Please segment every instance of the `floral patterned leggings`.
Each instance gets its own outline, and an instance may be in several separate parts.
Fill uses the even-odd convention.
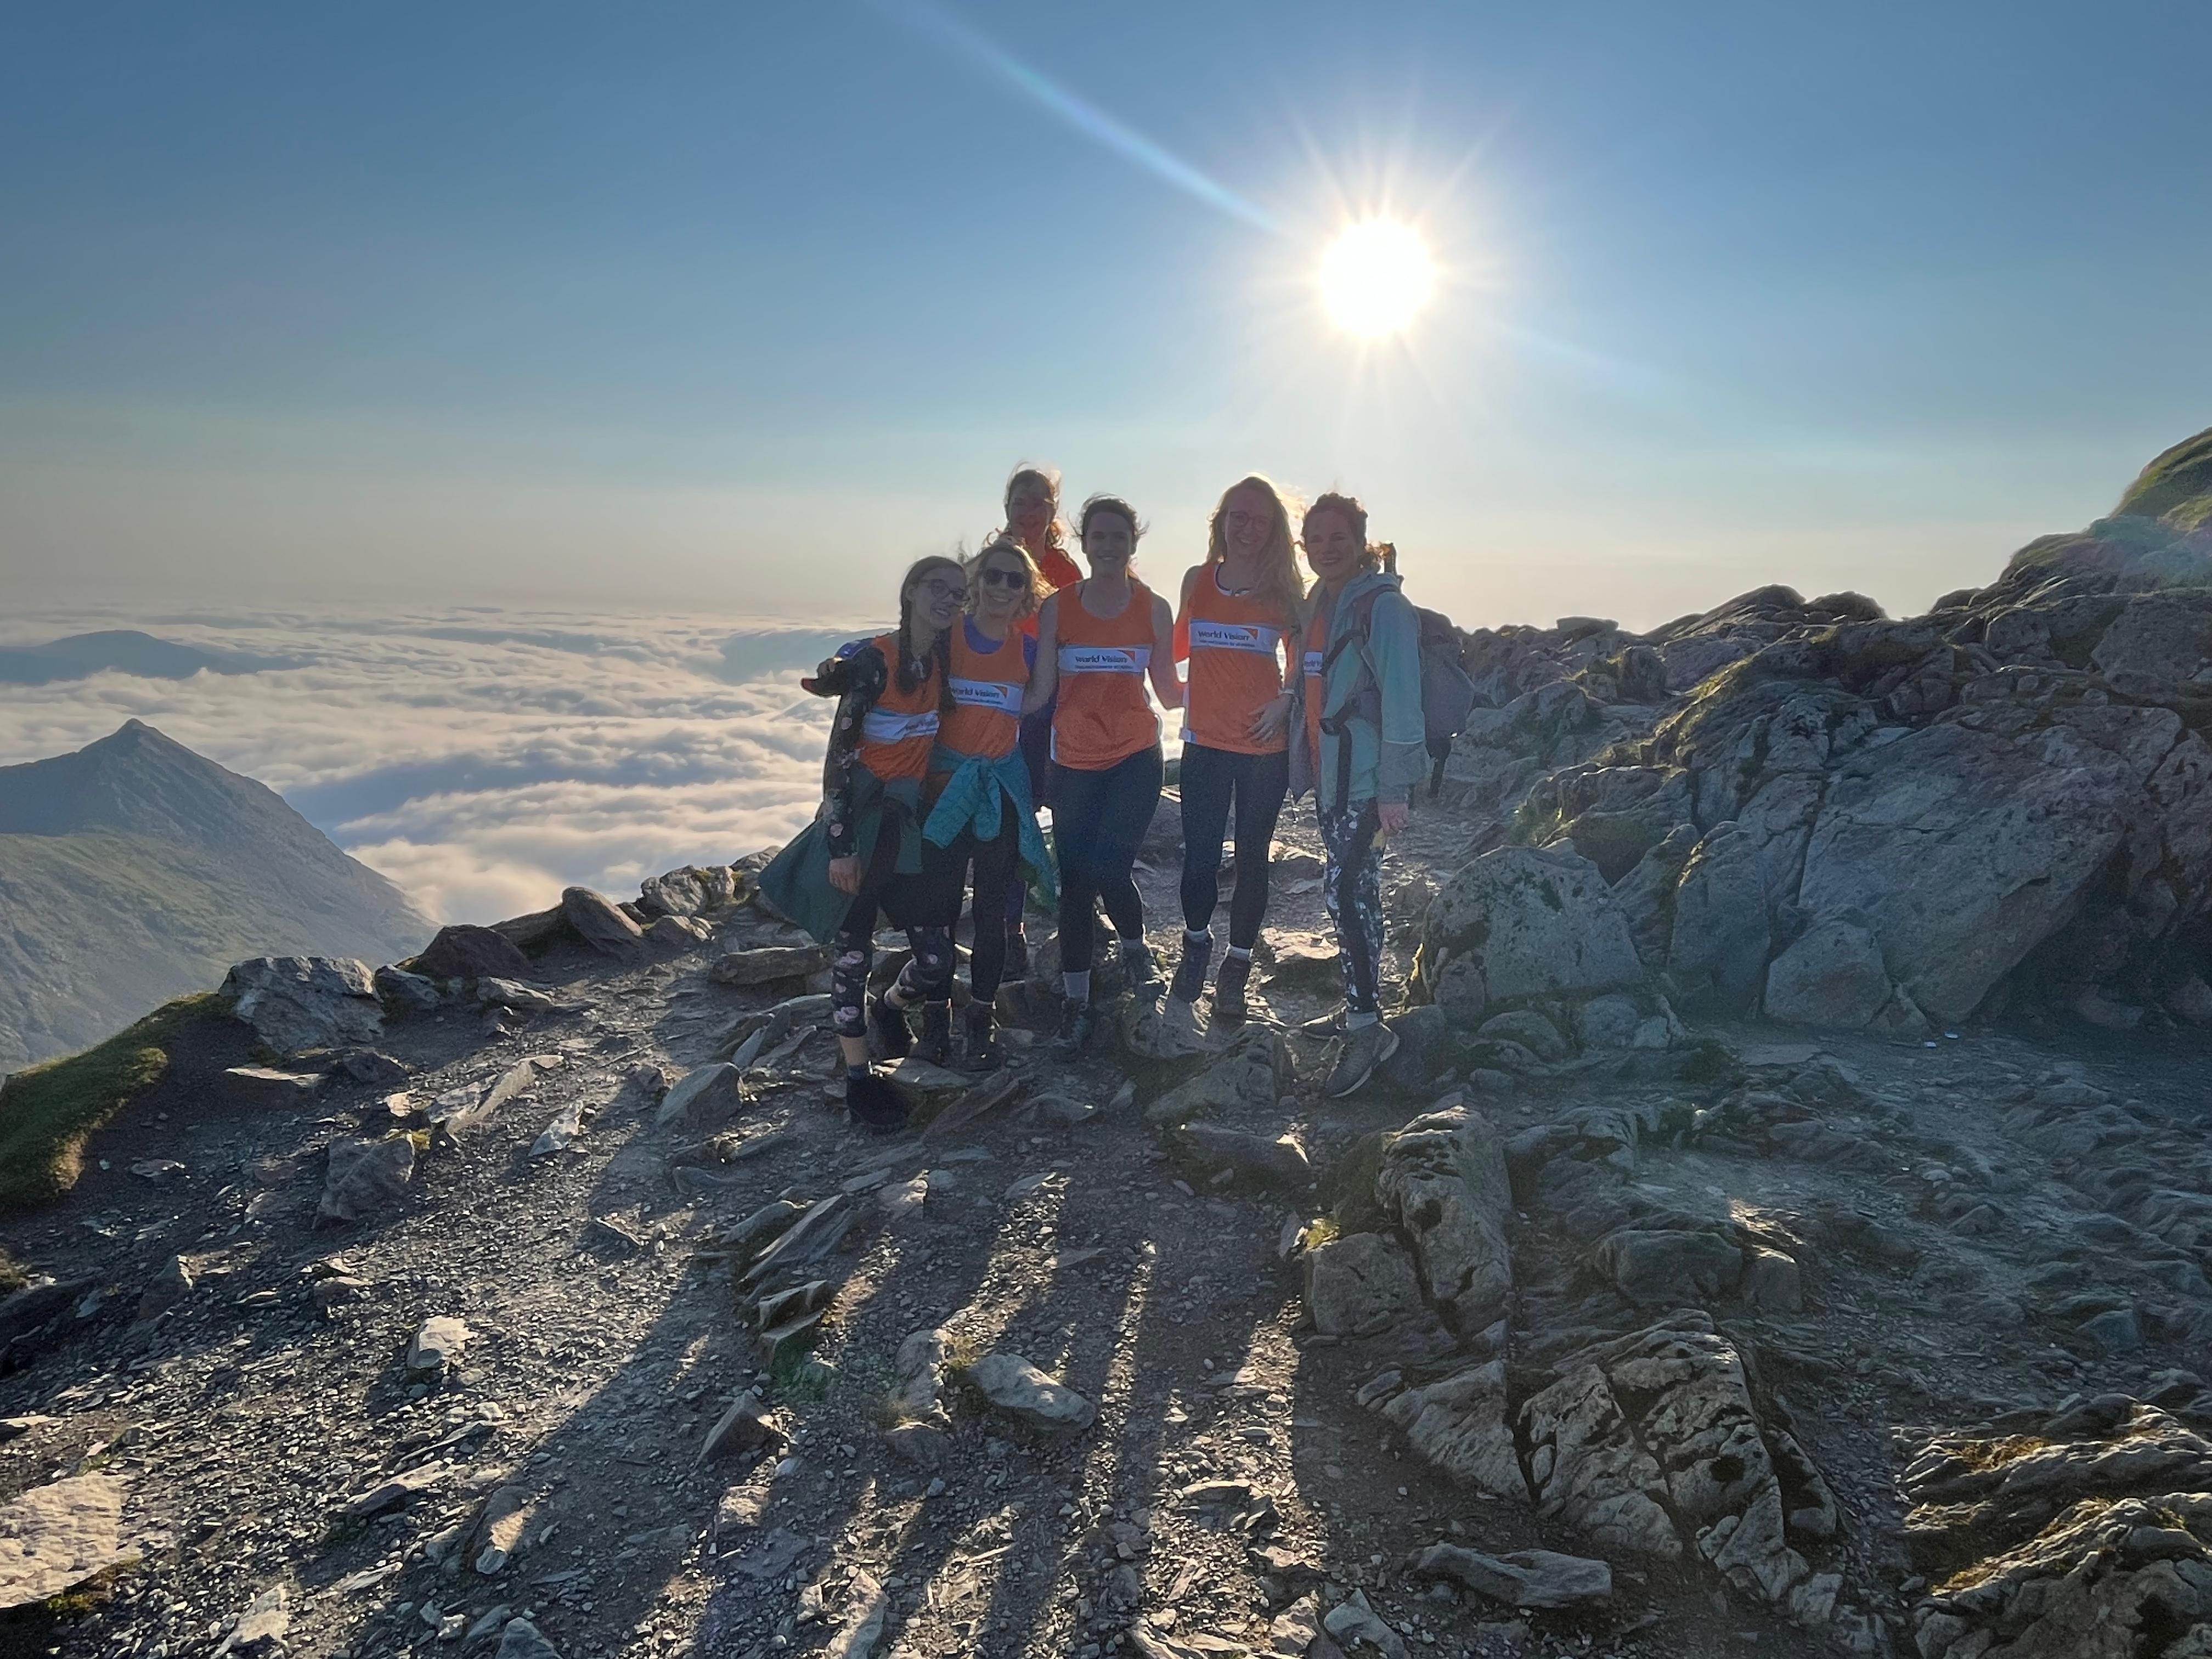
[[[1370,1017],[1379,1014],[1379,969],[1384,937],[1380,876],[1382,853],[1375,840],[1380,823],[1375,799],[1348,802],[1319,814],[1319,827],[1325,850],[1323,887],[1325,905],[1337,933],[1347,1015]]]
[[[880,911],[902,927],[914,955],[900,973],[895,988],[901,1004],[945,1000],[951,993],[956,958],[951,922],[916,922],[911,918],[945,913],[943,862],[927,859],[925,873],[902,877],[895,872],[902,827],[884,824],[862,885],[832,941],[832,1024],[836,1036],[858,1038],[866,1036],[866,1004],[867,983],[874,954],[874,933]],[[951,912],[957,918],[959,889],[952,889]]]

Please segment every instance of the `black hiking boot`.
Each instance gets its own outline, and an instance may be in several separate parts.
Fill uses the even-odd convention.
[[[1212,1021],[1216,1024],[1233,1026],[1243,1023],[1248,1014],[1247,991],[1253,962],[1249,955],[1226,955],[1217,975],[1212,1002]]]
[[[933,1066],[945,1066],[950,1058],[951,1048],[951,1017],[950,1001],[927,1001],[921,1006],[921,1037],[914,1050],[916,1057]]]
[[[964,1047],[958,1063],[959,1069],[971,1073],[984,1073],[998,1069],[1005,1062],[1005,1054],[996,1037],[994,1011],[990,1004],[979,1000],[969,1003],[963,1015]]]
[[[1121,943],[1121,951],[1127,988],[1133,996],[1141,997],[1158,994],[1162,986],[1156,961],[1149,944],[1140,938]]]
[[[1091,1002],[1069,1000],[1063,1006],[1054,1042],[1054,1048],[1058,1054],[1069,1057],[1081,1056],[1091,1046],[1097,1027],[1097,1017]]]
[[[890,1134],[902,1132],[907,1126],[908,1112],[906,1103],[895,1089],[871,1069],[847,1078],[845,1103],[854,1124],[872,1134]]]
[[[1193,939],[1186,933],[1182,957],[1168,992],[1170,1000],[1188,1005],[1194,1004],[1204,988],[1212,947],[1212,938]]]
[[[887,998],[880,994],[869,999],[866,1020],[876,1046],[883,1058],[896,1061],[908,1056],[913,1047],[913,1036],[903,1011],[890,1003]]]

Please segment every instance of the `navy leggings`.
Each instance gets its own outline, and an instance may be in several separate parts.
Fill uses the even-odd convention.
[[[1218,902],[1219,848],[1234,806],[1237,884],[1231,908],[1230,945],[1249,951],[1258,939],[1269,897],[1271,845],[1288,783],[1288,751],[1255,755],[1215,749],[1187,742],[1182,749],[1180,783],[1184,848],[1181,895],[1186,927],[1194,933],[1207,929]]]
[[[1077,770],[1054,762],[1052,769],[1051,800],[1060,882],[1059,923],[1062,969],[1082,973],[1091,969],[1095,951],[1093,904],[1100,902],[1124,945],[1141,942],[1144,936],[1143,904],[1131,872],[1139,848],[1159,805],[1164,774],[1164,753],[1157,744],[1100,771]]]

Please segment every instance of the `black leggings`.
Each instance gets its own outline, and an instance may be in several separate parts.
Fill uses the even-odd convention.
[[[1256,943],[1268,902],[1270,883],[1269,851],[1288,783],[1288,751],[1255,755],[1215,749],[1186,742],[1182,755],[1180,789],[1184,848],[1181,895],[1186,927],[1193,933],[1206,931],[1218,902],[1219,850],[1234,803],[1237,884],[1231,908],[1230,945],[1248,951]]]
[[[973,864],[973,936],[970,963],[970,986],[975,997],[988,1005],[994,999],[1005,975],[1007,939],[1000,920],[1009,907],[1008,891],[1018,896],[1024,891],[1019,879],[1020,850],[1017,810],[1012,799],[1002,799],[1002,813],[998,836],[988,840],[977,839],[971,830],[963,833],[951,846],[956,892]]]
[[[1052,769],[1051,800],[1061,886],[1059,911],[1061,963],[1064,972],[1088,972],[1094,953],[1093,902],[1102,902],[1124,945],[1140,942],[1144,935],[1143,905],[1131,872],[1139,847],[1159,804],[1164,769],[1163,752],[1157,744],[1100,771],[1077,770],[1054,762]]]

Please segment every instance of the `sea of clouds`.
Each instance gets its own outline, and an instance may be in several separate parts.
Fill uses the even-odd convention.
[[[488,921],[550,904],[562,886],[580,882],[623,896],[645,876],[687,863],[720,862],[787,838],[814,812],[830,707],[800,690],[798,679],[840,641],[875,629],[864,617],[802,622],[471,608],[434,611],[129,611],[118,609],[20,611],[0,622],[0,646],[32,644],[95,629],[133,629],[193,647],[283,661],[283,667],[164,681],[113,672],[40,686],[0,686],[0,765],[76,750],[135,716],[222,765],[268,784],[349,853],[391,878],[438,921]]]

